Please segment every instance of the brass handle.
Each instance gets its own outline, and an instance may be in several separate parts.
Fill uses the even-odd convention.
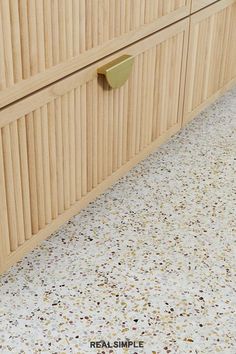
[[[105,76],[108,83],[112,88],[118,88],[122,86],[127,80],[130,74],[134,60],[134,57],[133,57],[129,55],[122,55],[122,56],[110,62],[99,68],[98,67],[97,73]]]

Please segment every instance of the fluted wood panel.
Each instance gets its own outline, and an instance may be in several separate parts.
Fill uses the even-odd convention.
[[[215,2],[220,0],[192,0],[191,11],[192,12],[198,11],[199,10],[214,3]]]
[[[110,89],[104,78],[97,75],[97,67],[124,53],[119,53],[23,100],[0,111],[0,236],[5,267],[11,264],[41,239],[47,236],[62,223],[84,206],[84,200],[89,201],[102,190],[100,186],[108,186],[118,173],[124,173],[148,151],[178,130],[181,125],[181,109],[185,62],[186,32],[188,21],[185,20],[126,49],[126,53],[134,56],[134,65],[128,81],[119,89]]]
[[[223,0],[200,12],[191,17],[187,77],[187,82],[185,94],[185,115],[184,120],[187,121],[192,117],[208,103],[221,90],[233,80],[236,78],[236,0]]]
[[[190,0],[81,0],[0,0],[0,108],[5,105],[80,68],[133,42],[189,14],[190,10]]]

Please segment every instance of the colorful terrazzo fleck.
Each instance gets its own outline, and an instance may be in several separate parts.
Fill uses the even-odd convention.
[[[4,354],[13,353],[79,353],[140,353],[147,354],[168,353],[235,354],[236,306],[235,283],[236,187],[236,89],[233,89],[215,103],[155,153],[137,166],[110,189],[14,267],[0,279],[0,352]],[[127,339],[134,341],[144,341],[144,349],[127,350],[93,349],[88,346],[90,341],[123,341]]]

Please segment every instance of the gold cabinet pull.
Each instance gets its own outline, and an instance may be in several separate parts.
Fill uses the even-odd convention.
[[[118,88],[122,86],[127,80],[131,72],[134,60],[134,57],[129,55],[122,55],[122,56],[110,62],[99,68],[98,67],[97,73],[105,76],[108,83],[112,88]]]

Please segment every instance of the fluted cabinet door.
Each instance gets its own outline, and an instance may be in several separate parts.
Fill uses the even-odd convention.
[[[67,78],[9,106],[0,111],[0,263],[2,272],[82,208],[160,144],[180,129],[182,113],[183,93],[185,74],[188,20],[184,20],[135,44]],[[110,88],[105,78],[97,74],[97,68],[109,62],[123,54],[128,54],[134,57],[134,62],[130,76],[122,87],[115,89]]]
[[[227,89],[235,83],[236,79],[236,0],[222,0],[199,12],[191,16],[190,23],[189,49],[188,58],[185,97],[184,122],[188,121],[204,108],[207,105],[213,101]]]
[[[83,67],[132,43],[190,14],[190,0],[0,0],[0,107],[4,106]]]

